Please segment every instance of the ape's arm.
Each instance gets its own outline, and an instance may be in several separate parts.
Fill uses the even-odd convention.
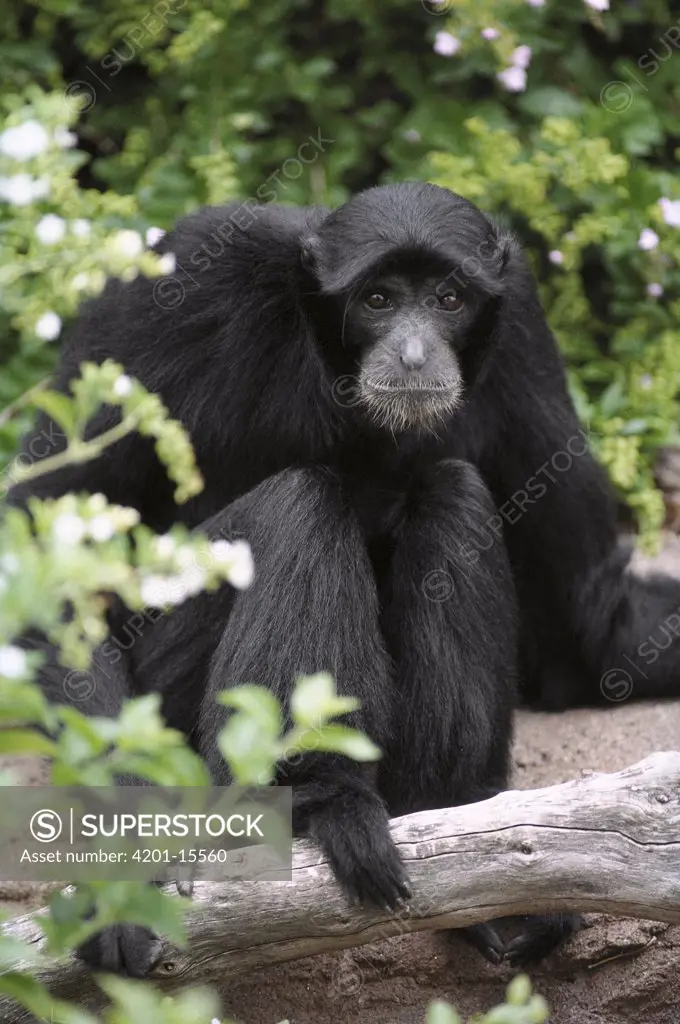
[[[502,529],[516,576],[522,611],[522,665],[526,697],[557,708],[579,703],[596,703],[612,698],[605,673],[620,667],[632,677],[633,696],[672,696],[680,693],[680,646],[641,659],[638,649],[680,604],[680,586],[669,581],[644,583],[625,573],[628,557],[617,542],[616,503],[605,474],[588,451],[586,431],[579,422],[567,392],[563,364],[540,307],[531,275],[515,256],[511,288],[503,301],[498,337],[483,380],[470,403],[465,439],[497,502],[497,514],[488,526],[489,543]]]

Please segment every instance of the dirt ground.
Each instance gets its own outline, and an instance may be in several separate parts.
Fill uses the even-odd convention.
[[[513,971],[506,967],[493,967],[459,940],[432,933],[403,936],[345,952],[320,956],[252,973],[224,989],[224,1011],[242,1024],[276,1024],[286,1018],[291,1024],[424,1024],[427,1005],[432,999],[447,999],[467,1016],[500,1002]],[[551,1024],[680,1024],[680,927],[591,916],[584,927],[560,952],[531,972],[535,987],[551,1004]],[[518,715],[514,756],[514,785],[518,788],[532,788],[569,780],[585,769],[614,772],[658,750],[677,749],[680,738],[680,703],[637,704],[625,701],[600,710],[577,710],[557,715],[524,711]],[[680,573],[680,539],[671,539],[655,567]],[[15,913],[26,911],[28,893],[0,884],[0,903],[14,900]]]
[[[244,1024],[275,1024],[283,1019],[301,1024],[424,1024],[427,1005],[432,999],[447,999],[468,1015],[500,1003],[513,970],[492,967],[460,941],[430,933],[395,938],[338,954],[324,955],[248,975],[224,991],[224,1009]],[[587,919],[587,927],[570,941],[561,952],[531,972],[535,988],[549,999],[554,1024],[680,1024],[680,928],[592,916]],[[583,768],[614,772],[656,751],[677,748],[680,731],[680,703],[617,706],[600,710],[578,710],[560,714],[520,712],[515,749],[515,787],[531,788],[576,778]]]

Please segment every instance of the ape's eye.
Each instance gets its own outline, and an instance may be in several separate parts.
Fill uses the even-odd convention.
[[[454,293],[449,293],[439,297],[439,304],[445,311],[455,312],[461,309],[463,305],[463,301]]]
[[[383,310],[391,307],[391,303],[389,297],[382,293],[375,292],[369,295],[365,300],[366,304],[370,309],[377,310]]]

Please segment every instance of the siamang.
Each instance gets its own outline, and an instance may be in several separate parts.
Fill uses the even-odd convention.
[[[180,508],[147,439],[128,435],[94,462],[45,475],[30,492],[46,498],[68,490],[104,493],[112,501],[137,507],[148,525],[162,532],[178,519],[215,537],[246,536],[253,548],[257,576],[251,589],[196,596],[142,631],[115,670],[95,657],[99,679],[87,707],[92,714],[113,714],[130,695],[159,690],[168,723],[186,732],[221,785],[230,780],[215,739],[227,713],[214,700],[220,689],[248,681],[264,683],[286,704],[296,675],[328,668],[342,693],[360,697],[361,709],[348,719],[375,739],[385,754],[377,766],[360,765],[341,756],[316,754],[285,770],[294,789],[294,828],[318,839],[346,893],[365,902],[393,908],[410,890],[388,827],[389,816],[479,800],[507,786],[512,716],[518,690],[556,706],[602,700],[600,676],[635,653],[640,642],[680,598],[668,582],[633,582],[617,546],[616,507],[602,472],[592,459],[566,390],[564,369],[518,245],[469,202],[445,189],[416,182],[370,189],[334,211],[244,203],[203,209],[184,219],[156,247],[177,257],[172,277],[109,282],[103,296],[86,304],[62,353],[56,387],[66,390],[82,362],[115,358],[162,399],[191,436],[206,483],[203,493]],[[488,957],[526,960],[543,954],[572,929],[571,918],[532,919],[522,936],[506,947],[489,926],[467,933]],[[138,928],[112,929],[87,948],[92,963],[142,974],[153,964],[153,937]],[[677,694],[680,650],[661,655],[637,685],[638,695]],[[50,697],[63,700],[62,673],[53,657],[42,676]],[[93,435],[116,423],[117,410],[106,407],[92,422]],[[111,612],[111,638],[123,628],[125,609]],[[24,502],[27,488],[17,487],[10,500]]]

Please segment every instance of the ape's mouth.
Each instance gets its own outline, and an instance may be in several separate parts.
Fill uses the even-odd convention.
[[[416,427],[432,428],[438,423],[444,422],[460,404],[463,396],[463,383],[460,375],[437,379],[416,378],[373,377],[361,374],[359,378],[359,400],[379,426],[396,431],[401,431]]]

